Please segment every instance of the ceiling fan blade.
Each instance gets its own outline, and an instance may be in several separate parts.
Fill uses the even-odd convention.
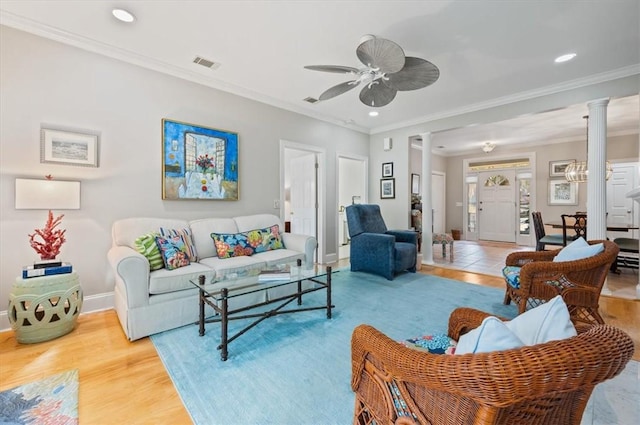
[[[317,71],[327,72],[334,73],[347,74],[351,73],[355,74],[359,72],[357,68],[345,66],[331,65],[311,65],[309,66],[304,66],[305,70],[306,69]]]
[[[344,93],[354,88],[359,85],[359,81],[355,80],[339,84],[328,89],[320,95],[319,100],[323,101],[327,100]]]
[[[406,57],[404,67],[398,72],[385,75],[389,79],[384,83],[395,90],[406,91],[420,89],[429,86],[438,80],[440,73],[438,67],[426,60],[414,57]]]
[[[403,49],[397,44],[389,40],[380,38],[371,38],[361,43],[356,50],[356,54],[362,63],[372,68],[377,68],[384,73],[394,73],[399,71],[405,66],[405,55]]]
[[[368,106],[375,107],[381,107],[390,103],[395,97],[397,93],[397,90],[383,84],[375,82],[364,87],[361,91],[359,97],[362,102]]]

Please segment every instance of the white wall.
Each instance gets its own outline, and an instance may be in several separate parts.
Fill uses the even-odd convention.
[[[336,187],[336,150],[367,156],[369,136],[354,131],[112,59],[9,28],[0,26],[0,260],[0,308],[6,308],[10,287],[23,266],[38,258],[29,245],[27,235],[45,224],[46,211],[14,210],[14,182],[16,177],[40,178],[51,173],[56,179],[81,180],[81,210],[53,212],[65,214],[62,227],[67,229],[67,240],[59,258],[71,262],[80,276],[85,298],[85,311],[103,307],[113,289],[113,277],[108,267],[106,255],[111,243],[110,231],[112,223],[119,218],[141,216],[172,217],[190,219],[215,216],[223,217],[265,212],[279,214],[273,207],[273,200],[280,198],[279,177],[279,143],[280,139],[327,148],[327,188]],[[167,118],[239,133],[239,201],[162,201],[161,196],[161,118]],[[39,163],[40,127],[42,123],[101,131],[100,168],[87,168]],[[335,253],[337,226],[335,191],[327,191],[325,235],[328,253]]]

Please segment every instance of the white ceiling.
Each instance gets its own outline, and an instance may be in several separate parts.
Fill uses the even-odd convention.
[[[639,0],[489,1],[138,1],[55,1],[1,0],[0,23],[132,63],[371,134],[439,118],[537,96],[566,88],[640,74],[640,4]],[[440,68],[441,76],[435,84],[420,90],[399,93],[394,101],[379,110],[379,117],[368,117],[370,109],[358,100],[358,88],[328,101],[310,104],[302,100],[308,96],[317,98],[326,88],[348,80],[347,76],[306,70],[305,65],[327,64],[360,67],[354,50],[365,33],[389,39],[403,47],[407,56],[426,58]],[[584,131],[585,104],[544,115],[534,115],[488,126],[478,126],[439,135],[435,144],[446,146],[449,135],[478,145],[489,139],[499,144],[579,137]],[[609,133],[638,131],[638,96],[621,101],[613,100],[608,113]],[[129,9],[137,18],[133,25],[115,21],[110,11],[115,5]],[[197,55],[221,64],[214,71],[193,63]],[[568,63],[554,64],[554,58],[568,52],[577,52],[577,57]],[[448,155],[463,147],[460,143],[442,152]]]

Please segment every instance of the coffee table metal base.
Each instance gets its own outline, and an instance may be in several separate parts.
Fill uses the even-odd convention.
[[[205,336],[205,323],[221,322],[221,342],[217,348],[221,353],[221,360],[226,361],[228,357],[228,345],[249,330],[268,318],[283,314],[287,314],[315,310],[326,310],[327,319],[331,319],[334,306],[331,302],[331,267],[327,267],[326,283],[316,278],[310,278],[297,281],[297,292],[270,300],[229,311],[228,303],[229,291],[226,287],[220,289],[220,306],[204,291],[205,275],[199,276],[199,336]],[[298,306],[302,305],[302,295],[326,289],[326,305],[305,307],[281,310],[295,300]],[[228,323],[232,320],[249,319],[256,319],[233,335],[228,336]],[[264,312],[240,314],[254,309],[276,303],[281,303],[274,308]],[[210,306],[220,315],[212,318],[205,318],[205,304]],[[302,290],[302,284],[304,280],[311,281],[319,285],[315,287]]]

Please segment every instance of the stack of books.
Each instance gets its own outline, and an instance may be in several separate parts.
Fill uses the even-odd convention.
[[[258,276],[258,281],[261,282],[282,281],[286,281],[291,279],[291,275],[289,269],[274,269],[270,270],[262,270]]]
[[[72,265],[69,263],[57,261],[48,261],[44,262],[34,263],[34,265],[28,266],[23,267],[22,276],[23,279],[45,276],[70,273],[72,272]]]

